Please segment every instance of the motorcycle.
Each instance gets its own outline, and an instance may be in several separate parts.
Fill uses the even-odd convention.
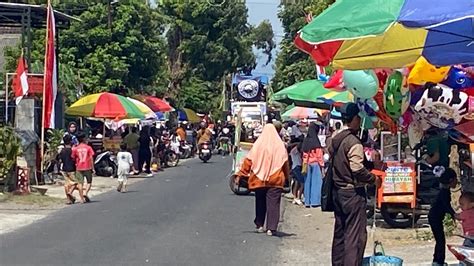
[[[115,155],[113,155],[113,153],[109,151],[105,151],[97,155],[94,162],[94,169],[97,176],[112,177],[117,177],[117,169],[118,167],[116,161]]]
[[[172,146],[170,138],[164,137],[162,139],[162,143],[159,145],[161,146],[159,154],[161,165],[167,167],[175,167],[178,165],[180,157],[179,155],[180,154],[175,151],[177,149],[173,146]]]
[[[228,137],[220,137],[219,141],[220,145],[220,150],[223,156],[229,155],[230,153],[230,138]]]
[[[456,258],[459,262],[459,265],[465,265],[474,266],[474,248],[461,245],[452,245],[448,244],[447,246],[450,251]],[[468,239],[472,241],[474,240],[474,238],[467,236],[457,235],[465,239]]]
[[[187,142],[182,140],[181,142],[180,140],[180,146],[179,148],[181,156],[179,157],[182,159],[186,159],[191,157],[192,155],[192,148]]]
[[[212,157],[212,153],[211,146],[209,142],[205,142],[201,144],[199,148],[199,158],[205,163]]]

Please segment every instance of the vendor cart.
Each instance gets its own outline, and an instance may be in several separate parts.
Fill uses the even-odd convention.
[[[240,178],[238,184],[236,181],[236,175],[239,171],[242,164],[248,152],[249,152],[257,138],[259,127],[263,127],[265,122],[266,106],[265,102],[237,102],[232,104],[232,113],[235,124],[235,150],[232,171],[229,182],[231,191],[238,195],[248,195],[250,192],[246,178]]]

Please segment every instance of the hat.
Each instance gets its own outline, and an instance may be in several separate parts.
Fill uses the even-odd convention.
[[[354,103],[346,103],[344,104],[338,108],[337,108],[338,110],[341,114],[343,119],[350,120],[351,120],[356,116],[359,114],[359,107]]]

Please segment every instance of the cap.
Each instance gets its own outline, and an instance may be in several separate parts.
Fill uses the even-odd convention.
[[[359,114],[359,107],[354,103],[346,103],[344,104],[338,108],[337,108],[338,110],[341,114],[344,119],[350,120]]]

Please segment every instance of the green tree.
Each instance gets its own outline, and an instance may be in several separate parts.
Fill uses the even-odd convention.
[[[253,45],[268,55],[268,63],[271,59],[271,53],[275,46],[271,24],[266,20],[256,27],[249,25],[247,21],[247,8],[243,2],[238,2],[231,5],[219,5],[199,1],[187,3],[176,1],[164,1],[157,7],[167,16],[168,28],[166,35],[168,46],[168,70],[169,75],[168,96],[177,98],[180,105],[204,112],[211,111],[219,107],[223,76],[234,72],[242,66],[255,66],[256,59],[252,49]]]
[[[108,22],[107,5],[99,3],[92,6],[80,16],[81,22],[74,23],[63,34],[61,41],[65,61],[73,67],[78,69],[86,92],[100,92],[124,86],[129,89],[137,91],[144,87],[154,85],[159,75],[163,74],[162,67],[164,60],[164,45],[162,34],[164,29],[162,17],[154,10],[147,7],[141,0],[123,0],[114,6],[113,21],[110,29]]]
[[[290,4],[281,6],[280,10],[278,15],[282,23],[285,34],[284,38],[280,44],[280,50],[277,56],[275,67],[275,75],[272,81],[272,85],[274,92],[278,91],[295,83],[303,80],[316,78],[315,62],[306,54],[295,47],[293,43],[293,40],[299,30],[306,24],[305,17],[306,14],[311,14],[316,16],[326,9],[331,4],[335,2],[335,0],[309,0],[304,4]]]

